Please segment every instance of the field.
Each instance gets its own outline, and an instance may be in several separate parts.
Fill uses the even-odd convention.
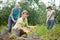
[[[34,29],[34,35],[37,35],[38,38],[39,36],[41,40],[60,40],[60,24],[55,24],[53,28],[49,30],[47,29],[46,25],[36,25],[37,27],[35,31]],[[4,26],[1,26],[0,30],[1,28],[0,32]],[[4,28],[7,29],[7,27]],[[3,32],[3,31],[2,30],[2,32]]]
[[[53,28],[50,30],[47,29],[45,25],[41,25],[39,26],[38,24],[37,28],[36,33],[35,31],[36,35],[40,35],[41,37],[41,39],[46,40],[60,40],[60,25],[59,24],[55,24]]]

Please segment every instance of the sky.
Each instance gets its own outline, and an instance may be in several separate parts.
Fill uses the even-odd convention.
[[[50,2],[52,1],[50,0],[39,0],[45,3],[46,5],[47,6],[48,6],[48,2]],[[55,4],[57,5],[55,6],[59,6],[59,2],[60,0],[55,0]],[[53,2],[54,0],[52,0]]]
[[[45,3],[46,5],[47,6],[48,6],[48,2],[50,2],[52,1],[50,0],[39,0]],[[55,4],[57,5],[55,6],[59,6],[59,0],[55,0]],[[2,0],[5,2],[6,2],[6,0]],[[18,1],[20,0],[16,0]],[[53,2],[54,0],[52,0]],[[49,3],[49,5],[50,5],[50,4]]]

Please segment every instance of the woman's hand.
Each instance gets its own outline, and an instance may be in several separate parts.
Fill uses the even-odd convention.
[[[18,30],[22,29],[23,31],[23,28],[22,27],[18,27]]]
[[[30,27],[26,27],[29,29],[30,29]]]

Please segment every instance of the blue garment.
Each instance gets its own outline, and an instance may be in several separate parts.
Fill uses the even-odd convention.
[[[47,28],[49,29],[53,29],[52,28],[54,24],[54,20],[49,20],[47,24]]]
[[[15,20],[17,20],[18,16],[18,15],[21,11],[20,8],[16,9],[15,7],[13,10],[13,15],[12,15]]]
[[[11,32],[12,28],[12,23],[14,27],[15,24],[12,20],[12,15],[15,21],[16,19],[17,21],[18,15],[21,11],[21,9],[19,7],[16,11],[16,8],[13,8],[13,14],[10,14],[8,20],[8,31]]]

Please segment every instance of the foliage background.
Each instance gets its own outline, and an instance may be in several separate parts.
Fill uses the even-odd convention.
[[[35,32],[35,34],[41,36],[44,40],[48,40],[49,38],[53,38],[56,37],[57,39],[60,39],[60,10],[57,9],[56,8],[54,4],[52,4],[53,6],[52,7],[54,8],[55,11],[56,11],[55,24],[52,30],[49,30],[46,28],[46,5],[43,2],[38,3],[39,0],[34,0],[34,3],[36,3],[38,7],[36,7],[34,6],[34,8],[30,7],[31,5],[35,5],[33,4],[33,0],[28,0],[28,2],[20,2],[19,4],[20,4],[20,7],[21,7],[21,11],[23,11],[23,10],[28,10],[29,13],[28,22],[29,22],[29,25],[37,25],[37,30]],[[11,5],[11,7],[9,7],[7,6],[7,7],[5,7],[2,10],[0,10],[0,32],[3,27],[7,27],[7,24],[8,24],[8,19],[11,9],[14,7],[15,4],[15,1],[13,5]],[[8,2],[7,3],[8,3]],[[8,4],[7,5],[8,5]],[[1,27],[2,27],[2,28]]]
[[[21,8],[21,12],[23,10],[28,10],[29,14],[28,21],[30,25],[43,24],[47,23],[45,22],[46,20],[46,5],[42,2],[38,3],[38,0],[34,0],[35,4],[36,3],[38,7],[33,6],[35,7],[33,8],[29,7],[32,5],[33,1],[33,0],[28,0],[28,2],[21,2],[19,3]],[[9,23],[8,22],[8,19],[11,9],[14,7],[15,3],[12,5],[10,6],[12,7],[7,7],[9,6],[2,8],[4,9],[0,10],[0,25],[5,24]],[[60,10],[59,10],[55,8],[54,8],[56,12],[56,16],[55,21],[56,23],[60,23]],[[51,6],[54,7],[56,5]],[[29,2],[30,2],[30,3],[29,4]],[[33,5],[34,5],[34,4],[33,3]]]

